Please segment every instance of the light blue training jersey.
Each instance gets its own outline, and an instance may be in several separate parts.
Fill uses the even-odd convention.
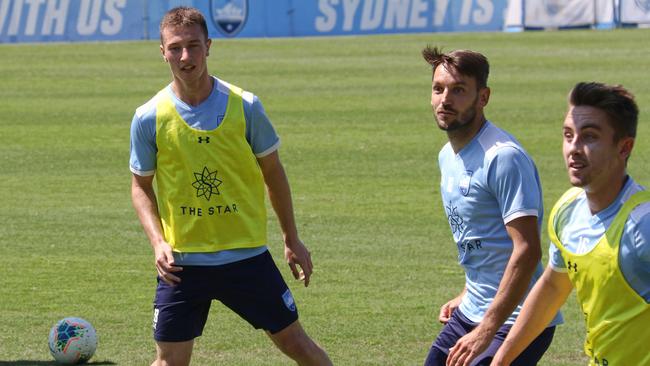
[[[157,149],[156,142],[156,104],[153,98],[135,110],[131,125],[130,162],[130,169],[132,173],[141,176],[150,176],[155,174]],[[202,130],[213,130],[219,126],[225,115],[229,97],[230,85],[214,76],[214,83],[213,90],[207,99],[197,106],[188,105],[177,97],[171,89],[171,84],[165,88],[180,115],[191,127]],[[257,97],[250,92],[244,91],[242,96],[244,113],[246,121],[246,138],[250,145],[253,153],[259,158],[266,156],[277,150],[280,144],[280,140],[267,116],[261,103]],[[262,253],[267,250],[266,246],[249,249],[226,250],[213,253],[182,253],[174,252],[175,263],[179,265],[221,265],[249,258]]]
[[[494,299],[513,249],[513,244],[506,230],[505,224],[519,217],[534,216],[538,218],[538,229],[542,229],[543,207],[541,186],[536,167],[526,152],[513,137],[487,120],[475,137],[456,154],[448,142],[439,153],[439,164],[441,172],[441,194],[443,204],[458,252],[459,264],[464,268],[466,277],[466,293],[458,309],[473,322],[480,322]],[[541,275],[543,266],[539,263],[529,286],[529,290]],[[522,301],[504,324],[513,324],[520,311]],[[557,314],[551,325],[561,323],[561,315]]]
[[[612,204],[593,216],[589,208],[586,195],[583,191],[565,210],[566,214],[562,216],[568,221],[562,223],[558,237],[567,250],[576,254],[583,254],[592,250],[610,225],[624,203],[632,194],[645,189],[628,176],[625,184]],[[624,277],[628,283],[646,302],[650,302],[650,203],[645,203],[636,207],[629,216],[625,224],[619,247],[619,266]],[[554,271],[561,272],[567,272],[566,265],[558,248],[551,242],[549,249],[549,264]]]

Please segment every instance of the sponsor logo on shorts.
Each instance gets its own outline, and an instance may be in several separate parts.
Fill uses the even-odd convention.
[[[292,295],[289,289],[288,288],[282,296],[284,302],[286,307],[291,311],[294,312],[296,311],[296,306]]]
[[[154,331],[156,329],[158,320],[159,310],[160,309],[156,308],[154,309],[153,320],[153,327]]]

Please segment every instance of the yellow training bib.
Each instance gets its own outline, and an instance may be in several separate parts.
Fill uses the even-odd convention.
[[[185,122],[176,110],[171,98],[164,89],[160,92],[156,108],[156,125],[157,163],[156,175],[158,204],[165,239],[177,252],[213,252],[229,249],[258,247],[266,244],[266,210],[264,198],[264,181],[255,156],[245,137],[246,123],[243,110],[242,90],[231,85],[225,117],[216,129],[208,131],[194,129]]]
[[[620,241],[628,216],[635,207],[642,203],[650,201],[650,192],[642,191],[631,196],[623,205],[601,239],[591,251],[583,254],[574,254],[567,250],[560,241],[558,235],[562,230],[566,209],[583,190],[573,187],[563,195],[551,211],[548,227],[550,238],[561,252],[566,265],[569,277],[574,286],[585,317],[587,332],[584,350],[590,359],[590,365],[609,366],[650,365],[650,353],[648,349],[648,326],[650,326],[650,305],[630,287],[619,267],[619,249]]]

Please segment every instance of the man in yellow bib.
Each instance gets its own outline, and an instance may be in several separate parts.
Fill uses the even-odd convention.
[[[212,300],[219,300],[256,328],[265,330],[277,347],[300,365],[332,365],[327,355],[305,332],[300,324],[294,299],[267,249],[265,185],[283,233],[286,259],[294,276],[308,286],[313,268],[310,253],[299,238],[294,218],[289,184],[277,152],[279,140],[257,97],[208,73],[207,61],[211,44],[204,16],[195,8],[180,7],[169,10],[160,23],[161,53],[171,70],[173,81],[135,112],[131,126],[131,146],[132,196],[133,204],[154,251],[158,282],[154,304],[153,325],[158,354],[152,365],[189,365],[194,339],[202,334]]]
[[[527,299],[520,315],[507,338],[494,359],[492,365],[509,365],[511,361],[548,323],[565,301],[574,286],[585,318],[587,331],[585,349],[590,365],[612,366],[650,365],[650,353],[647,349],[650,338],[647,328],[650,323],[650,194],[626,173],[626,165],[633,148],[637,128],[638,108],[631,93],[622,87],[593,83],[577,83],[569,96],[569,109],[563,125],[563,153],[572,188],[561,197],[551,211],[548,227],[551,241],[549,265]]]

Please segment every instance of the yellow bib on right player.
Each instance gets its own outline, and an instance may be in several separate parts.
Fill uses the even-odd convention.
[[[592,250],[583,254],[574,254],[567,250],[560,241],[557,233],[562,231],[563,216],[568,205],[575,200],[583,189],[572,188],[561,197],[551,211],[548,228],[550,238],[561,252],[571,281],[576,289],[578,299],[585,316],[587,332],[585,343],[585,351],[590,359],[590,365],[613,366],[650,365],[650,353],[648,349],[648,329],[650,325],[650,305],[638,294],[633,290],[625,279],[619,267],[619,251],[620,241],[628,216],[635,207],[650,200],[650,192],[642,191],[631,196],[623,205],[603,236]]]

